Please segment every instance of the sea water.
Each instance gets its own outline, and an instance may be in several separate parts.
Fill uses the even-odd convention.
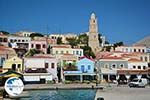
[[[29,98],[21,98],[18,100],[94,100],[96,92],[96,90],[88,89],[84,90],[40,90],[28,91],[29,93]]]

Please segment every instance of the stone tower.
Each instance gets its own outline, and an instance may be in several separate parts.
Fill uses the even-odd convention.
[[[92,49],[92,51],[96,54],[99,50],[100,52],[100,46],[98,38],[98,30],[97,19],[94,13],[93,14],[92,12],[91,17],[89,21],[89,39],[88,44]]]

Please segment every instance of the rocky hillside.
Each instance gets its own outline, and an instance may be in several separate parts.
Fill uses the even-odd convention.
[[[150,36],[149,36],[147,37],[146,37],[143,39],[135,43],[134,45],[143,45],[149,47],[150,47]]]

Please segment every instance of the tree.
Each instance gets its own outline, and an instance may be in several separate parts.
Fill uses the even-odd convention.
[[[84,46],[80,48],[83,49],[84,53],[85,56],[95,58],[96,57],[91,48],[92,47],[87,46]]]
[[[34,49],[30,49],[25,55],[25,57],[35,56],[33,55],[41,53],[39,50]]]
[[[9,32],[5,31],[0,31],[0,33],[3,33],[5,35],[11,34]]]
[[[29,36],[33,39],[35,37],[44,37],[44,35],[40,33],[33,33]]]
[[[103,43],[102,42],[101,35],[99,32],[98,36],[99,44]]]
[[[57,44],[62,44],[62,37],[58,37],[57,40]]]
[[[83,44],[89,45],[88,44],[88,38],[87,34],[82,34],[80,35],[79,35],[78,39],[78,43]]]
[[[79,41],[75,38],[67,38],[65,39],[69,42],[69,46],[70,44],[72,48],[75,46],[77,46],[78,42]]]
[[[51,47],[49,46],[51,45],[48,45],[47,52],[47,54],[50,54]]]
[[[118,42],[114,44],[114,47],[123,46],[124,44],[122,41],[120,42]]]

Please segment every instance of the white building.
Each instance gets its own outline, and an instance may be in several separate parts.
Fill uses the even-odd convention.
[[[29,48],[29,44],[31,40],[31,38],[29,37],[15,36],[11,35],[9,36],[8,37],[8,41],[11,45],[12,44],[16,43],[18,45],[16,47],[20,48],[24,48],[28,49]]]
[[[144,70],[148,68],[148,63],[144,61],[142,61],[138,59],[134,58],[130,58],[128,61],[128,69],[133,70]]]
[[[72,48],[68,46],[64,46],[58,45],[57,46],[53,46],[51,50],[51,54],[56,55],[68,54],[72,54],[78,56],[79,57],[83,56],[83,49],[77,48]]]
[[[147,49],[145,46],[119,46],[121,47],[117,47],[116,46],[115,51],[120,51],[128,53],[137,52],[146,53]]]
[[[76,34],[72,33],[67,33],[65,34],[52,34],[48,36],[52,39],[54,39],[61,38],[63,43],[67,43],[69,42],[65,39],[70,38],[78,38],[78,36]]]
[[[21,31],[22,32],[17,32],[16,35],[26,37],[30,37],[31,34],[35,32],[31,32]]]
[[[30,58],[25,58],[24,63],[24,65],[25,69],[23,69],[27,72],[26,73],[30,72],[29,73],[33,72],[37,73],[41,73],[42,71],[46,73],[48,73],[52,74],[52,78],[55,79],[59,80],[58,79],[57,74],[57,66],[58,60],[56,58],[48,56],[42,55],[36,55],[38,56],[28,57]],[[46,72],[45,71],[46,69]]]

